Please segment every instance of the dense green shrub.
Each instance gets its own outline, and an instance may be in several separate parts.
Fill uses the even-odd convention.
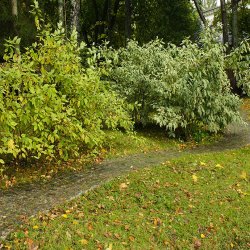
[[[249,96],[250,96],[250,65],[249,67],[250,61],[250,39],[245,39],[247,40],[242,41],[240,45],[229,54],[226,58],[226,62],[227,68],[232,68],[236,76],[237,80],[238,87],[241,87],[245,93]]]
[[[18,49],[19,39],[8,41],[5,57],[6,63],[0,67],[0,157],[1,163],[5,159],[39,158],[44,155],[49,158],[56,157],[66,159],[71,155],[77,155],[79,150],[101,145],[104,139],[103,128],[113,128],[121,127],[127,129],[131,128],[131,121],[128,115],[126,104],[112,91],[100,81],[99,73],[92,67],[83,69],[81,65],[80,51],[85,45],[78,46],[75,31],[68,40],[65,36],[63,28],[59,27],[54,33],[48,28],[41,32],[38,38],[38,42],[34,43],[25,53],[21,54]]]
[[[202,36],[198,44],[194,43],[187,39],[183,41],[182,45],[178,47],[171,44],[165,47],[160,41],[156,40],[139,47],[136,41],[130,41],[127,47],[119,50],[119,61],[115,68],[111,71],[110,77],[113,81],[113,88],[123,97],[129,102],[135,105],[134,116],[135,121],[145,124],[150,123],[155,123],[163,126],[174,135],[179,130],[187,136],[198,130],[205,129],[212,132],[217,132],[222,129],[229,123],[233,121],[239,121],[240,117],[238,111],[240,102],[239,98],[231,93],[230,88],[230,84],[224,69],[226,64],[225,53],[225,49],[222,44],[218,43],[216,37],[216,33],[208,29]]]

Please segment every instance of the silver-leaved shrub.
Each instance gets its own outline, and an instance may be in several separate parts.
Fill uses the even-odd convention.
[[[240,100],[237,95],[232,94],[229,81],[225,72],[227,59],[225,55],[225,48],[217,39],[216,32],[207,29],[202,36],[198,44],[194,43],[187,39],[183,41],[182,45],[178,47],[172,44],[165,46],[160,40],[152,41],[140,47],[136,41],[130,41],[127,47],[123,48],[118,51],[119,60],[115,67],[111,70],[110,77],[114,89],[130,103],[134,104],[134,108],[133,117],[136,122],[140,122],[144,124],[155,123],[165,128],[173,135],[180,131],[187,136],[192,135],[193,132],[203,130],[214,132],[218,132],[228,124],[235,121],[241,121],[239,110]]]
[[[250,96],[250,39],[245,39],[247,40],[243,40],[237,48],[233,50],[230,54],[226,56],[226,62],[227,68],[229,68],[233,70],[237,79],[237,81],[238,87],[242,88],[243,91],[249,96]]]

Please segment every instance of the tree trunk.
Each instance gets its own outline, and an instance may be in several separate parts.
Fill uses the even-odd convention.
[[[14,35],[17,36],[18,36],[18,32],[19,34],[17,25],[18,17],[18,7],[17,0],[11,0],[12,14],[13,21],[13,25]],[[20,49],[20,44],[16,44],[15,48],[15,52],[18,53],[19,53]]]
[[[80,0],[71,0],[71,9],[72,7],[71,16],[71,32],[75,27],[79,35],[80,29],[80,21],[79,23],[80,17]]]
[[[108,0],[106,0],[104,4],[102,16],[100,30],[100,34],[105,34],[106,32],[107,25],[109,21],[109,13],[110,1]]]
[[[130,0],[125,0],[125,36],[126,40],[131,38],[131,27],[132,11],[132,1]]]
[[[117,13],[119,9],[121,0],[116,0],[114,4],[113,12],[112,12],[109,24],[108,31],[109,40],[111,40],[111,37],[112,31],[115,25],[116,21]]]
[[[225,0],[220,0],[221,8],[222,23],[223,31],[223,43],[225,44],[229,42],[228,24],[227,12],[226,9]]]
[[[193,0],[194,3],[196,7],[198,13],[203,24],[206,26],[207,23],[205,17],[201,8],[197,0]]]
[[[58,0],[58,11],[59,23],[60,21],[63,25],[64,23],[64,9],[63,11],[64,7],[64,1],[62,0]]]
[[[232,10],[232,45],[234,48],[238,46],[238,2],[240,1],[236,0],[232,0],[231,4]]]
[[[16,18],[18,17],[18,13],[17,0],[11,0],[12,12],[12,16]]]
[[[13,27],[15,35],[18,35],[17,23],[18,15],[18,9],[17,0],[11,0],[12,13],[13,23]]]
[[[99,33],[99,28],[98,23],[100,19],[99,15],[98,6],[96,0],[92,0],[92,2],[95,14],[95,23],[94,36],[94,40],[97,44]]]

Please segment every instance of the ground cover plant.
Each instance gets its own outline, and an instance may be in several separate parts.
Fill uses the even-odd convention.
[[[160,166],[134,172],[125,177],[115,179],[107,184],[80,197],[63,206],[53,209],[49,212],[30,219],[1,245],[9,249],[54,249],[188,249],[249,249],[250,239],[249,225],[250,221],[249,210],[250,201],[249,196],[250,146],[238,150],[187,156],[164,163]]]

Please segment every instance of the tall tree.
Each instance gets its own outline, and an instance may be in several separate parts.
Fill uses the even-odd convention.
[[[199,32],[200,28],[200,23],[199,18],[197,12],[191,2],[186,0],[180,0],[176,1],[170,0],[134,0],[133,9],[133,21],[135,24],[134,34],[136,39],[142,44],[156,38],[157,37],[161,39],[166,43],[171,42],[178,44],[186,37],[196,38]]]
[[[207,10],[215,8],[217,5],[217,0],[201,0],[202,9]]]
[[[222,19],[223,36],[223,43],[225,44],[229,42],[229,39],[228,24],[227,12],[226,7],[225,0],[220,0],[221,15]]]
[[[121,0],[115,0],[113,10],[111,11],[111,15],[108,27],[108,34],[109,32],[108,36],[110,40],[112,35],[111,34],[116,22],[117,16],[118,11],[120,7]]]
[[[239,0],[233,0],[231,1],[232,13],[232,45],[233,47],[237,47],[238,45],[238,4]]]
[[[80,0],[71,0],[71,22],[70,27],[72,31],[75,27],[79,35],[80,31]]]
[[[18,15],[18,13],[17,0],[11,0],[12,11],[12,15],[15,17],[19,16]]]
[[[200,5],[199,4],[197,0],[193,0],[194,3],[200,18],[203,24],[206,25],[207,23],[204,15]]]
[[[59,22],[64,23],[64,0],[58,0],[58,10]]]
[[[14,31],[15,35],[18,35],[17,21],[18,17],[18,5],[17,0],[11,0],[12,14],[13,19],[13,23]]]
[[[132,1],[130,0],[125,0],[125,37],[126,39],[130,39],[131,37],[131,28],[132,12]]]

